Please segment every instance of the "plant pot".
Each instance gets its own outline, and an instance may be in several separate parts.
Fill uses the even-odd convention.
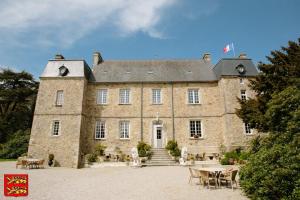
[[[53,164],[53,160],[49,160],[48,163],[48,164],[50,168]]]

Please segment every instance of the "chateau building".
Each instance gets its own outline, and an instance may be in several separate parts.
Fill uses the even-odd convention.
[[[219,153],[221,144],[228,150],[246,145],[256,132],[250,129],[249,124],[245,123],[235,115],[235,109],[239,107],[238,98],[244,100],[255,95],[248,87],[249,80],[255,77],[258,72],[252,61],[243,54],[236,58],[222,58],[215,66],[211,62],[210,54],[204,54],[203,59],[193,60],[176,60],[120,61],[116,60],[108,61],[103,60],[99,52],[93,54],[93,66],[91,69],[84,60],[69,60],[60,55],[49,61],[40,79],[40,83],[34,116],[28,154],[37,157],[47,159],[49,154],[53,153],[57,161],[61,166],[78,168],[82,166],[84,155],[92,152],[95,145],[99,143],[107,146],[106,152],[113,152],[116,147],[129,154],[131,148],[136,146],[139,141],[143,141],[149,144],[154,148],[164,148],[169,140],[177,140],[179,147],[187,147],[189,153],[210,155],[215,153]]]

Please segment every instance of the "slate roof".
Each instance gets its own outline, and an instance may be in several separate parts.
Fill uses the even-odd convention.
[[[41,78],[46,77],[59,77],[59,68],[63,65],[69,69],[69,72],[66,77],[85,77],[89,80],[93,80],[93,77],[92,72],[90,68],[87,63],[83,60],[49,60],[41,76]]]
[[[96,82],[198,82],[202,82],[217,81],[216,77],[212,69],[212,65],[208,62],[201,60],[150,60],[148,61],[105,61],[94,67],[92,71]]]
[[[221,60],[214,66],[209,62],[204,61],[203,59],[195,60],[146,60],[136,61],[132,60],[122,61],[118,60],[104,61],[97,65],[91,70],[91,69],[84,60],[49,60],[41,77],[60,77],[59,72],[59,68],[63,65],[68,68],[69,72],[64,78],[71,77],[85,77],[89,82],[110,83],[114,83],[153,82],[209,82],[218,81],[221,76],[239,76],[239,74],[235,67],[241,64],[246,68],[246,73],[242,76],[255,76],[258,74],[258,70],[250,59],[244,58],[226,58]]]
[[[245,76],[255,76],[258,74],[258,70],[257,69],[253,63],[251,59],[245,58],[223,58],[214,66],[213,70],[215,74],[218,79],[222,76],[238,76],[240,75],[236,69],[236,66],[241,65],[242,65],[245,67],[246,71],[244,75]]]

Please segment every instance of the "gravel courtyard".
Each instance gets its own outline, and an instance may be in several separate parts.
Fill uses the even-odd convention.
[[[182,167],[147,167],[141,168],[119,167],[111,167],[92,169],[94,168],[77,169],[61,168],[32,169],[34,170],[15,169],[15,162],[0,162],[0,199],[53,200],[92,200],[96,199],[111,200],[193,200],[220,200],[246,200],[247,198],[243,196],[240,189],[231,190],[227,188],[217,189],[207,189],[195,184],[189,185],[188,180],[189,175],[188,168]],[[3,195],[3,173],[25,173],[29,174],[29,196],[25,198],[5,198]]]

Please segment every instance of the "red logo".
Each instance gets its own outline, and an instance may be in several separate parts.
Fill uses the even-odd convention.
[[[4,174],[4,195],[7,196],[12,196],[16,197],[21,196],[28,196],[28,174]]]

